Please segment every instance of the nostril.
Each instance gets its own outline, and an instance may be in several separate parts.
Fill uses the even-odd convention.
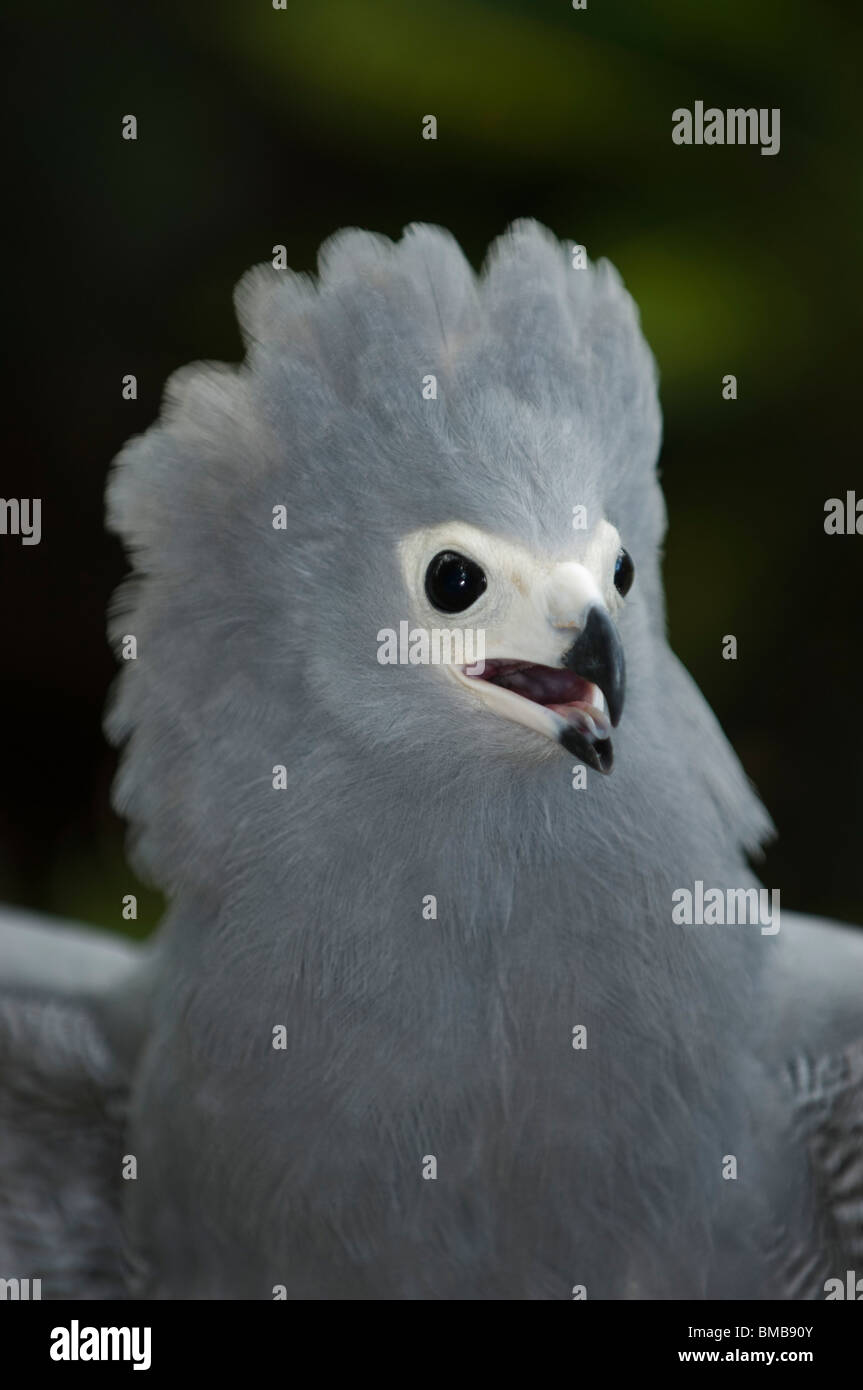
[[[551,626],[557,629],[579,629],[581,625],[582,610],[578,613],[555,615],[550,617]]]
[[[545,594],[545,609],[548,620],[552,627],[563,630],[579,630],[583,627],[588,611],[603,601],[592,574],[584,565],[574,562],[565,562],[556,565],[548,576]]]

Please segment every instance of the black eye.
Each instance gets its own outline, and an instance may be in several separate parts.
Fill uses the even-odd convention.
[[[616,560],[614,575],[614,584],[619,593],[624,597],[629,592],[634,578],[634,565],[631,557],[625,549],[621,549]]]
[[[427,596],[435,608],[444,613],[459,613],[470,607],[486,589],[487,581],[485,573],[475,562],[453,551],[442,551],[433,558],[428,567],[425,578],[425,588]]]

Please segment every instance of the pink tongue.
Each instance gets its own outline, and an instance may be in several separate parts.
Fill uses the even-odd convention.
[[[524,669],[509,671],[502,674],[498,682],[507,688],[536,702],[549,706],[554,702],[570,704],[589,694],[589,687],[582,678],[569,671],[532,666]]]
[[[594,689],[585,679],[570,671],[527,664],[523,665],[502,660],[488,663],[486,678],[551,710],[596,742],[610,738],[611,727],[608,715],[592,704],[589,698]]]
[[[611,726],[607,713],[582,701],[574,704],[547,706],[570,724],[584,732],[597,741],[604,741],[611,736]]]

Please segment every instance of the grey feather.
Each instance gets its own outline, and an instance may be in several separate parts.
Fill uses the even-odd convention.
[[[0,915],[0,1174],[0,1269],[2,1277],[32,1291],[38,1279],[42,1298],[123,1298],[128,1284],[123,1259],[120,1218],[125,1119],[131,1071],[137,1049],[134,1005],[130,993],[139,998],[142,953],[94,930],[71,924],[61,927],[26,913]]]

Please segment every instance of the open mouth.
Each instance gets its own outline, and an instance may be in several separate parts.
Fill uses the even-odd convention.
[[[516,660],[486,660],[481,674],[471,675],[469,667],[464,673],[472,682],[483,682],[519,701],[526,701],[548,712],[554,719],[557,741],[569,752],[597,771],[610,773],[613,763],[613,751],[610,737],[611,723],[604,698],[598,686],[572,671]],[[537,727],[533,718],[519,721]]]

